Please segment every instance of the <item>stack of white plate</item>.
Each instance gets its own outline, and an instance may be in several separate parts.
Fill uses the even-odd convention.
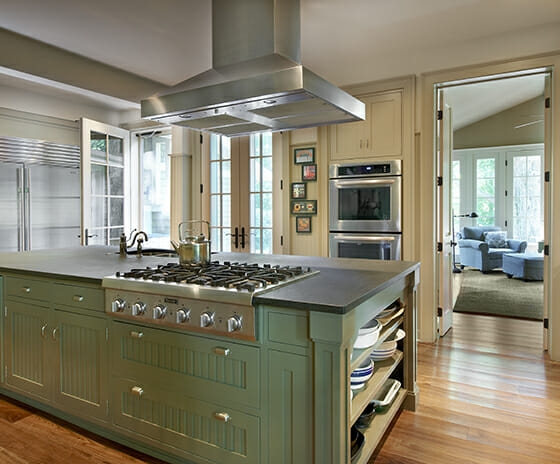
[[[379,338],[379,334],[382,328],[382,324],[377,321],[376,319],[372,319],[365,325],[361,328],[359,330],[358,336],[355,342],[353,347],[357,349],[363,349],[368,348],[374,345]]]
[[[403,314],[404,310],[404,306],[392,306],[380,312],[376,317],[376,321],[377,319],[381,324],[383,326],[387,325],[390,322]]]
[[[351,373],[351,390],[358,390],[364,387],[366,383],[371,377],[373,373],[374,365],[373,361],[370,359],[368,359],[363,363]]]

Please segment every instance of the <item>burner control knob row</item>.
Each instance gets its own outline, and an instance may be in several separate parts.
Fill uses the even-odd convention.
[[[153,319],[164,319],[167,313],[167,307],[163,305],[159,304],[161,305],[156,305],[153,309]]]
[[[146,304],[142,302],[136,302],[132,307],[132,315],[135,316],[140,316],[144,315],[146,308]]]
[[[203,327],[209,327],[213,325],[214,325],[214,318],[215,314],[214,312],[206,311],[200,315],[200,326]]]
[[[229,317],[227,321],[227,328],[228,332],[233,332],[241,330],[242,326],[242,316],[236,315],[232,315],[234,316]]]
[[[184,307],[180,308],[182,309],[177,310],[176,315],[176,317],[177,323],[184,323],[190,321],[191,317],[191,310]]]
[[[126,303],[123,299],[119,298],[118,298],[113,301],[111,306],[112,308],[112,312],[122,312],[124,311],[126,307]]]

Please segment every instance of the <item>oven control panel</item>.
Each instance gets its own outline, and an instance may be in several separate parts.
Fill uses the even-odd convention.
[[[256,340],[254,315],[254,310],[252,306],[185,298],[180,298],[147,293],[125,291],[121,290],[105,289],[105,304],[106,312],[116,317],[133,321],[188,330],[249,340]]]

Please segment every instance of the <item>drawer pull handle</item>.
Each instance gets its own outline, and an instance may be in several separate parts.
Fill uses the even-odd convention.
[[[41,328],[41,335],[44,339],[45,336],[46,330],[48,324],[44,324]]]
[[[214,418],[219,421],[226,423],[230,420],[230,417],[228,413],[223,412],[219,413],[218,412],[214,413]]]
[[[134,338],[139,339],[143,338],[143,332],[131,331],[130,334],[131,337]]]
[[[214,349],[214,353],[218,355],[226,357],[227,356],[230,354],[230,349],[221,347],[215,347]]]
[[[58,329],[56,328],[54,328],[52,332],[52,338],[55,342],[56,340]]]
[[[138,386],[135,386],[131,388],[131,394],[132,394],[136,396],[141,397],[142,396],[144,392],[142,388]]]
[[[80,295],[74,295],[73,298],[74,301],[77,302],[82,302],[84,299],[84,297]]]
[[[31,288],[29,287],[22,287],[21,291],[25,293],[29,293],[31,292]]]

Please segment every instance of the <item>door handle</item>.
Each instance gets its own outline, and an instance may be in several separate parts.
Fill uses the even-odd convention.
[[[234,239],[234,247],[237,248],[238,248],[239,244],[239,238],[238,227],[235,227],[235,233],[233,234],[230,233],[225,235],[227,235],[232,236]]]
[[[245,247],[245,239],[246,235],[245,233],[245,229],[243,226],[241,229],[241,248],[244,249]]]
[[[56,341],[57,337],[58,329],[56,328],[54,328],[52,332],[52,337],[53,341]]]
[[[44,324],[41,328],[41,335],[44,339],[46,333],[46,329],[48,324]]]

